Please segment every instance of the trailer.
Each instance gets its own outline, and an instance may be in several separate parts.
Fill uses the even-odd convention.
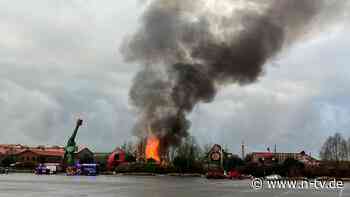
[[[57,174],[57,172],[61,170],[60,164],[54,163],[48,163],[44,164],[39,164],[37,168],[35,168],[35,174],[40,175],[50,175]]]

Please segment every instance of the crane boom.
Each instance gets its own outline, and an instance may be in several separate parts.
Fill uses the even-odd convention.
[[[75,140],[79,127],[82,125],[83,121],[82,119],[78,119],[76,125],[75,129],[74,129],[73,133],[69,139],[65,148],[64,160],[68,166],[70,166],[74,165],[75,160],[74,159],[74,154],[77,149],[76,143]]]

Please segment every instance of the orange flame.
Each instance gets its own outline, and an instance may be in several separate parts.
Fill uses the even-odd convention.
[[[160,143],[158,138],[152,135],[147,138],[146,153],[146,159],[153,159],[158,162],[160,162],[159,151],[159,143]]]
[[[160,162],[159,151],[159,146],[160,142],[158,138],[152,134],[152,131],[150,126],[149,125],[148,130],[149,134],[147,138],[147,143],[145,153],[146,151],[146,159],[153,159],[157,162]]]

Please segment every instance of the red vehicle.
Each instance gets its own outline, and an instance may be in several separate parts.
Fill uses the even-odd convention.
[[[251,179],[255,178],[250,175],[246,175],[242,174],[238,171],[233,169],[234,170],[229,171],[227,175],[227,178],[237,180],[237,179],[241,180],[246,179]]]
[[[110,154],[107,161],[107,169],[111,171],[114,170],[115,167],[121,164],[126,162],[126,153],[122,149],[118,148]]]
[[[232,179],[241,179],[242,176],[241,173],[236,170],[232,170],[228,172],[227,178]]]
[[[222,168],[216,167],[218,168],[213,168],[209,169],[206,175],[206,178],[211,179],[225,179],[226,177],[224,173],[224,170]]]

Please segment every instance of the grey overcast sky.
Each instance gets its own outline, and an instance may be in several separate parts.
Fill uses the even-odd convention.
[[[34,1],[0,0],[0,143],[44,144],[54,144],[63,145],[73,128],[75,119],[79,115],[87,120],[78,136],[78,143],[87,145],[97,151],[109,151],[125,141],[132,139],[131,130],[136,118],[135,110],[129,105],[128,92],[133,78],[140,66],[124,63],[119,52],[120,44],[125,36],[131,34],[137,30],[139,18],[144,8],[140,0],[117,1],[113,0],[96,1],[88,0],[38,0]],[[190,116],[192,121],[191,133],[201,144],[214,143],[224,144],[233,152],[238,153],[241,141],[244,140],[249,151],[262,151],[277,144],[279,151],[299,151],[303,150],[317,154],[321,144],[328,135],[338,132],[350,138],[350,49],[350,25],[346,21],[350,16],[346,16],[331,28],[324,27],[321,33],[297,43],[291,48],[285,50],[267,65],[265,73],[257,83],[242,87],[234,85],[222,88],[213,103],[198,105]]]

